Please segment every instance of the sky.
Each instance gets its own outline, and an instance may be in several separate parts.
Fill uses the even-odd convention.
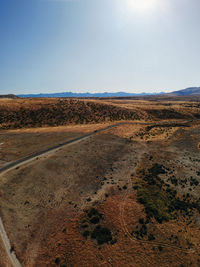
[[[12,93],[17,94],[63,92],[69,91],[76,92],[114,92],[121,91],[133,93],[147,92],[147,93],[164,91],[168,92],[194,86],[200,86],[200,0],[194,0],[0,0],[0,94]]]

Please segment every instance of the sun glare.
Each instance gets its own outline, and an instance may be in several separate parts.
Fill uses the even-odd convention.
[[[135,12],[146,12],[154,10],[157,7],[159,0],[128,0],[128,4],[129,8],[130,8]]]

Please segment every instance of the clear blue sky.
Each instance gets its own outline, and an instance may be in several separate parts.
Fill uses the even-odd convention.
[[[0,0],[0,94],[13,93],[38,93],[71,91],[76,92],[102,92],[106,91],[147,92],[169,91],[181,89],[191,86],[200,86],[200,0],[194,0]]]

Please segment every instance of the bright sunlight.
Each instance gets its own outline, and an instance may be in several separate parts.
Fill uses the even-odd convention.
[[[159,0],[128,0],[128,4],[129,8],[131,8],[134,12],[138,13],[143,12],[150,12],[157,8],[158,4],[159,4]]]

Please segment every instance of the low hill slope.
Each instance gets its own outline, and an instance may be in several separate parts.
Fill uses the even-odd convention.
[[[15,99],[19,98],[19,97],[13,94],[9,94],[5,95],[0,95],[0,98],[6,98]]]
[[[116,101],[108,99],[104,100],[63,99],[56,98],[29,98],[25,99],[4,99],[0,100],[0,129],[30,128],[31,127],[56,126],[62,125],[77,124],[99,123],[117,121],[122,121],[143,120],[147,121],[158,120],[163,120],[186,119],[199,118],[199,104],[194,102],[190,104],[182,102],[178,102],[170,103],[162,101],[158,103],[153,101],[145,101],[137,100],[126,101],[116,100]]]
[[[18,99],[15,103],[11,102],[4,103],[0,103],[0,129],[8,129],[30,127],[55,126],[61,125],[74,124],[99,123],[107,121],[130,120],[139,120],[144,119],[145,113],[139,112],[135,110],[130,110],[123,108],[111,105],[104,104],[99,103],[68,99],[63,100],[59,99]]]
[[[196,95],[200,95],[200,87],[190,87],[192,88],[188,88],[181,90],[172,92],[171,95],[178,96],[187,96]]]

